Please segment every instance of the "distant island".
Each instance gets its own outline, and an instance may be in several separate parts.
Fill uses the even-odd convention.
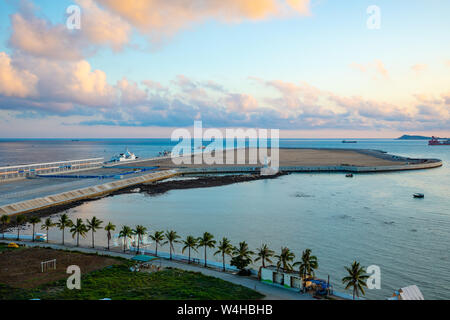
[[[396,139],[399,140],[430,140],[431,138],[431,137],[415,135],[404,135]]]

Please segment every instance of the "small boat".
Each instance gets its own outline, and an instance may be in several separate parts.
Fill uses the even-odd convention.
[[[420,193],[416,193],[412,196],[415,198],[424,198],[424,194]]]
[[[432,146],[441,145],[450,145],[450,139],[449,139],[442,141],[438,138],[433,136],[431,140],[428,143],[428,145]]]
[[[419,288],[415,285],[411,285],[400,289],[395,291],[392,297],[388,298],[388,300],[425,300],[423,295]]]
[[[357,143],[357,141],[349,140],[343,140],[342,143],[354,143],[352,144]]]
[[[127,148],[127,150],[126,152],[121,154],[117,156],[115,156],[111,158],[111,162],[121,162],[132,161],[138,159],[138,158],[135,154],[131,153]]]
[[[345,177],[349,178],[353,178],[353,174],[350,173],[345,175],[347,176]]]

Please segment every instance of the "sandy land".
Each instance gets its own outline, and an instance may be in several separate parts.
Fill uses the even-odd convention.
[[[121,262],[116,259],[102,256],[91,255],[40,248],[23,248],[0,253],[0,283],[8,285],[17,288],[34,288],[42,284],[51,282],[62,279],[66,279],[68,276],[66,272],[67,267],[71,265],[79,265],[83,274],[112,265],[120,264]],[[56,259],[56,270],[51,270],[41,273],[41,262]]]
[[[286,166],[335,166],[344,165],[368,167],[373,166],[384,166],[401,165],[406,163],[405,159],[398,159],[380,152],[339,149],[279,149],[279,164],[281,167]],[[237,150],[225,152],[221,155],[217,154],[217,159],[222,159],[222,164],[211,164],[213,165],[195,163],[201,161],[201,155],[187,156],[182,158],[184,163],[177,165],[170,159],[141,162],[141,165],[155,165],[159,166],[163,169],[181,167],[215,167],[238,166],[261,166],[264,162],[264,158],[267,153],[270,158],[270,151],[262,149],[261,155],[254,149],[245,149],[245,153],[241,150],[244,155],[244,160],[239,164],[227,164],[226,158],[230,155],[232,159],[237,159]],[[216,157],[215,153],[212,153],[212,157]]]

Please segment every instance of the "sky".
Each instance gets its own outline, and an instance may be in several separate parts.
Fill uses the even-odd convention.
[[[0,138],[138,138],[169,137],[175,128],[192,127],[195,120],[202,120],[203,127],[280,129],[282,138],[392,138],[402,134],[436,135],[450,137],[450,31],[450,2],[446,0],[345,0],[136,0],[2,0],[0,4]],[[72,5],[80,9],[78,26],[77,11],[66,12]]]

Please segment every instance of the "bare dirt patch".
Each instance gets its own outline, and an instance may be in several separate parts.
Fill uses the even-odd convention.
[[[67,267],[71,265],[79,265],[82,274],[88,273],[108,266],[121,264],[121,261],[117,259],[93,255],[88,255],[80,253],[59,251],[50,249],[40,248],[28,248],[24,249],[19,249],[0,253],[0,283],[5,284],[11,287],[27,289],[34,288],[40,285],[58,280],[65,279],[69,276],[66,272]],[[56,270],[51,270],[41,273],[41,262],[51,260],[56,258]]]

